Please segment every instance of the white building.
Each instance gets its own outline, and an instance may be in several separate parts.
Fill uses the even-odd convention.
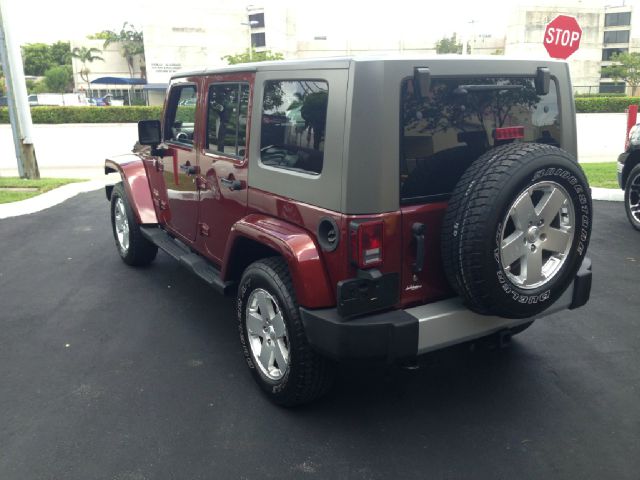
[[[191,0],[188,9],[176,9],[168,16],[165,9],[151,9],[142,26],[144,35],[147,81],[146,90],[151,104],[162,104],[167,83],[172,73],[181,70],[193,70],[227,65],[223,56],[244,53],[251,43],[257,51],[266,50],[282,53],[285,58],[300,58],[371,54],[416,55],[435,53],[435,44],[440,38],[454,34],[437,29],[439,18],[431,14],[437,7],[429,2],[401,0],[399,4],[382,7],[365,6],[358,2],[346,2],[339,6],[339,14],[322,5],[317,8],[289,0],[247,6],[245,1]],[[576,91],[622,91],[625,87],[601,76],[601,68],[615,51],[640,51],[640,15],[634,19],[632,6],[605,7],[602,0],[564,0],[561,7],[553,0],[536,0],[536,6],[504,5],[512,12],[510,20],[504,11],[500,24],[489,29],[486,23],[475,24],[467,18],[469,12],[456,12],[455,18],[448,18],[447,25],[457,25],[458,39],[467,38],[470,42],[472,54],[504,54],[508,56],[548,58],[548,54],[542,44],[546,24],[560,14],[575,15],[583,31],[580,49],[568,59]],[[92,79],[101,76],[129,76],[126,64],[113,44],[105,54],[105,62],[94,62],[89,66]],[[86,41],[87,45],[103,46],[101,41]],[[75,60],[74,71],[79,71]]]
[[[82,41],[71,41],[71,52],[77,47],[94,48],[99,52],[94,52],[94,56],[100,57],[104,60],[96,60],[83,64],[78,58],[72,57],[73,78],[75,91],[96,97],[102,97],[109,93],[118,98],[123,99],[124,103],[128,105],[131,93],[131,100],[137,97],[141,99],[142,93],[141,87],[132,87],[120,84],[88,84],[81,76],[81,71],[85,68],[89,70],[88,76],[89,82],[106,77],[113,77],[125,79],[142,77],[141,67],[139,59],[135,58],[133,72],[129,71],[127,62],[122,55],[118,43],[112,43],[105,49],[103,40],[91,40],[87,39]]]

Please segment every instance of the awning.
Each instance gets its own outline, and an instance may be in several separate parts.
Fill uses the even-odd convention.
[[[148,83],[150,84],[146,84],[143,88],[143,90],[166,91],[168,86],[168,83]]]
[[[147,84],[146,79],[140,78],[114,77],[101,77],[89,82],[92,84],[117,85],[143,85]]]

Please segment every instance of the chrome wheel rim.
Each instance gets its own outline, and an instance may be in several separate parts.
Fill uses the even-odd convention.
[[[254,361],[262,373],[271,380],[280,380],[286,373],[289,367],[289,342],[282,312],[275,298],[268,291],[261,289],[253,290],[248,298],[245,315],[246,329],[248,336],[250,349]]]
[[[114,210],[114,224],[116,236],[119,247],[123,253],[127,253],[129,246],[129,227],[124,202],[119,196],[116,200]]]
[[[630,179],[628,183],[627,206],[629,210],[631,216],[635,221],[636,223],[640,224],[640,173]]]
[[[575,211],[573,203],[567,191],[560,185],[554,182],[544,181],[530,186],[518,196],[509,208],[502,224],[500,235],[500,259],[501,265],[508,279],[520,289],[535,289],[546,285],[553,280],[565,263],[572,246],[575,232]]]

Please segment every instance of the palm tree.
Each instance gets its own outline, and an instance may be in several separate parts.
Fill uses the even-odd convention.
[[[71,53],[72,57],[79,59],[84,67],[80,71],[80,76],[87,84],[87,91],[90,97],[91,96],[91,92],[89,79],[88,75],[90,71],[87,66],[87,63],[91,63],[96,60],[105,61],[99,54],[103,52],[96,48],[89,48],[82,46],[84,47],[75,47]]]
[[[141,76],[146,79],[146,71],[144,50],[143,33],[135,28],[134,25],[125,22],[119,33],[108,30],[102,32],[101,35],[105,39],[103,47],[105,49],[112,43],[119,43],[121,54],[126,59],[131,79],[134,75],[134,59],[139,56],[140,64]]]

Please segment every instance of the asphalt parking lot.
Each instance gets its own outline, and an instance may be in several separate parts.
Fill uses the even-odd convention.
[[[640,479],[640,234],[629,227],[621,203],[596,202],[594,231],[590,252],[595,267],[591,302],[581,310],[560,313],[536,323],[503,350],[462,346],[429,355],[417,372],[381,367],[344,366],[332,394],[317,403],[291,411],[273,406],[260,393],[242,361],[232,300],[220,297],[162,253],[149,269],[128,268],[117,257],[108,221],[108,205],[101,191],[81,195],[43,212],[0,221],[0,479],[252,479],[277,478],[382,479],[400,478],[573,479]]]

